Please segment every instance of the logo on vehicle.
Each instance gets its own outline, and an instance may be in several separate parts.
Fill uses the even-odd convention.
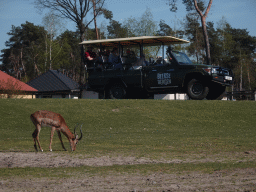
[[[169,73],[157,73],[157,80],[159,85],[166,85],[171,84],[171,74]]]

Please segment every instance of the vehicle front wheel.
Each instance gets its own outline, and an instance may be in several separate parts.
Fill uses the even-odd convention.
[[[126,95],[126,91],[124,86],[123,85],[118,83],[119,84],[115,84],[110,87],[109,92],[109,98],[112,99],[124,99]]]
[[[208,85],[207,87],[202,81],[196,79],[192,79],[192,81],[191,79],[187,85],[187,93],[190,98],[196,100],[201,100],[205,98],[206,98],[207,95],[209,91]]]

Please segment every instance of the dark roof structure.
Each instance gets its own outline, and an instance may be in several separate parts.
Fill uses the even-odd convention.
[[[29,85],[35,88],[40,92],[61,92],[75,90],[79,89],[79,84],[57,70],[49,70],[49,71],[39,76],[28,83],[28,85]]]
[[[17,79],[7,74],[2,71],[0,71],[0,89],[4,90],[8,90],[12,89],[10,90],[16,89],[20,91],[29,92],[37,92],[37,89],[34,88],[21,81],[20,81]]]

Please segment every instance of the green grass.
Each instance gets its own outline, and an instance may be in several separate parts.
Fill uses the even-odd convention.
[[[225,152],[237,152],[254,151],[256,144],[256,103],[251,101],[234,102],[230,101],[174,101],[152,100],[79,100],[57,99],[40,99],[30,100],[0,99],[0,152],[16,151],[23,152],[34,151],[33,144],[33,140],[31,135],[35,128],[30,119],[30,114],[38,110],[49,110],[62,114],[72,132],[76,123],[83,123],[83,138],[74,153],[63,152],[57,134],[54,136],[53,149],[56,153],[75,154],[85,154],[92,157],[106,155],[113,156],[117,155],[143,157],[160,158],[166,159],[192,155],[203,154],[212,155]],[[45,152],[48,150],[50,135],[50,128],[43,128],[40,134],[40,141]],[[64,144],[70,151],[67,139],[63,137]]]
[[[230,163],[226,163],[208,162],[206,163],[196,163],[198,164],[190,163],[180,163],[169,164],[165,163],[153,164],[124,165],[118,165],[99,167],[84,166],[80,167],[73,167],[61,168],[63,167],[55,168],[41,168],[37,167],[33,168],[32,167],[20,168],[2,168],[0,174],[0,178],[16,177],[25,178],[41,178],[45,177],[52,178],[69,178],[73,177],[78,178],[86,174],[90,176],[98,175],[103,176],[111,174],[115,174],[114,175],[126,173],[131,174],[140,174],[144,175],[152,173],[159,173],[174,174],[172,173],[181,174],[187,172],[194,172],[192,171],[207,173],[211,174],[216,171],[224,170],[229,171],[239,168],[239,169],[254,168],[256,167],[256,162],[248,162]]]
[[[250,102],[208,101],[172,101],[150,100],[82,100],[50,99],[22,100],[2,99],[0,102],[0,126],[1,130],[0,139],[0,151],[33,151],[33,140],[31,135],[35,127],[30,120],[30,114],[40,109],[50,110],[62,114],[72,132],[76,123],[83,123],[83,139],[79,144],[75,153],[84,153],[93,155],[100,154],[118,153],[140,155],[159,153],[199,153],[205,151],[212,153],[217,153],[225,151],[241,151],[254,150],[256,142],[256,131],[255,127],[256,123],[256,102]],[[50,128],[43,128],[40,134],[40,139],[45,150],[48,150],[50,135]],[[54,140],[53,150],[62,150],[56,133]],[[68,146],[67,139],[64,137],[65,145]]]

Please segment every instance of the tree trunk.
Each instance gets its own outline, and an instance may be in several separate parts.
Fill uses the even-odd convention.
[[[51,30],[50,39],[50,40],[49,55],[50,53],[49,57],[50,63],[50,70],[52,70],[52,56],[51,58],[52,52],[52,47],[53,35]]]
[[[99,35],[97,26],[96,17],[97,16],[96,13],[96,4],[95,0],[92,0],[93,4],[93,8],[94,12],[93,10],[94,14],[94,21],[95,27],[96,35],[97,41],[99,39]]]
[[[205,40],[206,56],[208,66],[209,65],[211,64],[210,49],[209,41],[206,25],[206,18],[208,13],[209,13],[211,5],[212,5],[212,0],[209,0],[209,3],[205,13],[204,15],[201,10],[199,8],[197,4],[197,0],[194,0],[194,4],[197,11],[201,18],[202,25],[204,38]]]
[[[21,59],[21,63],[25,76],[26,79],[27,77],[25,66],[23,62],[23,48],[21,48],[20,59]]]
[[[242,61],[239,62],[241,62],[240,71],[240,91],[242,91],[243,87],[242,89],[243,79],[243,74]]]
[[[43,72],[46,72],[47,66],[47,62],[48,58],[47,60],[48,56],[47,57],[48,54],[48,50],[47,52],[48,48],[47,45],[48,47],[47,40],[47,33],[46,31],[45,44],[45,71]]]
[[[84,47],[82,44],[80,48],[81,52],[81,58],[80,73],[80,77],[79,82],[81,86],[82,83],[83,69],[84,69],[85,63],[84,48]],[[84,40],[84,32],[85,30],[83,29],[84,27],[83,23],[80,29],[80,42],[83,42]]]
[[[210,47],[208,35],[206,25],[206,19],[205,17],[201,17],[202,26],[203,32],[205,43],[206,53],[206,57],[207,65],[211,65],[210,49]]]
[[[247,68],[248,78],[249,90],[251,90],[251,82],[250,73],[250,69],[249,64],[247,64]]]

